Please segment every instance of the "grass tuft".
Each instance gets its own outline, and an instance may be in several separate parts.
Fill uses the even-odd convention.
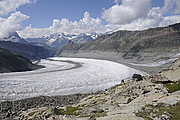
[[[166,87],[169,93],[172,93],[176,91],[180,90],[180,81],[178,81],[176,82],[163,84],[164,86],[165,87]]]
[[[156,117],[161,116],[164,114],[168,116],[170,116],[168,117],[172,120],[178,120],[180,117],[179,110],[180,112],[180,102],[178,102],[178,103],[172,106],[167,106],[166,104],[162,103],[160,103],[154,106],[149,104],[142,108],[141,111],[140,110],[137,114],[136,112],[136,116],[144,118],[146,120],[152,120],[156,115]]]
[[[60,115],[73,115],[77,116],[80,115],[79,109],[80,110],[82,110],[82,108],[75,107],[69,106],[68,106],[66,110],[62,109],[57,109],[55,110],[55,114]]]

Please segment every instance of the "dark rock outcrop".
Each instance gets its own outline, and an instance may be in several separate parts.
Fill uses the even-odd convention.
[[[143,80],[143,77],[139,74],[133,74],[132,78],[134,79],[138,79],[136,80],[139,81]]]
[[[0,73],[9,72],[15,72],[28,71],[36,69],[43,67],[41,66],[35,65],[28,59],[22,56],[9,51],[9,50],[4,49],[0,48]]]

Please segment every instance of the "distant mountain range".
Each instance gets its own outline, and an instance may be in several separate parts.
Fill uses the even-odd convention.
[[[60,48],[68,43],[69,39],[70,40],[76,43],[82,43],[80,44],[85,43],[91,41],[98,37],[100,34],[93,33],[89,34],[77,34],[79,35],[71,34],[66,35],[63,33],[59,34],[53,34],[46,36],[44,36],[40,38],[27,38],[26,41],[32,44],[39,44],[48,46],[54,48]]]
[[[168,54],[174,54],[180,52],[180,23],[179,23],[165,27],[163,27],[153,28],[141,31],[128,31],[122,30],[115,32],[114,33],[100,36],[94,40],[87,43],[81,43],[83,44],[76,43],[72,41],[67,44],[57,51],[56,55],[58,56],[62,56],[81,57],[86,57],[106,59],[111,59],[115,61],[122,57],[126,59],[135,59],[135,58],[140,61],[146,59],[156,57],[159,53],[159,58],[163,53]],[[117,57],[115,59],[115,56],[119,56]]]
[[[99,36],[100,34],[93,33],[89,34],[81,34],[77,35],[73,34],[65,35],[64,33],[58,34],[54,34],[46,36],[44,36],[40,38],[29,38],[25,39],[21,38],[15,31],[15,33],[11,33],[8,37],[4,38],[0,38],[0,48],[4,48],[18,53],[28,58],[33,59],[38,59],[50,57],[54,55],[56,50],[57,50],[68,43],[70,40],[74,42],[75,43],[81,44],[89,42],[93,40]]]

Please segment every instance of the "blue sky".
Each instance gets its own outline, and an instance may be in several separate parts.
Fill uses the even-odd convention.
[[[91,15],[93,17],[100,17],[102,12],[103,8],[108,8],[115,4],[113,1],[114,0],[39,0],[34,4],[22,6],[16,10],[22,11],[22,13],[26,14],[30,16],[31,16],[29,20],[26,21],[24,25],[32,24],[32,27],[40,27],[50,26],[52,23],[53,19],[59,19],[66,18],[72,21],[77,21],[83,17],[84,12],[88,11]]]
[[[99,33],[103,33],[111,31],[124,30],[141,30],[156,27],[161,27],[180,22],[180,0],[4,0],[0,2],[0,37],[8,36],[11,32],[17,32],[20,36],[25,38],[30,37],[39,37],[46,36],[50,34],[62,33],[69,34],[91,33],[94,32]]]
[[[29,4],[22,6],[17,9],[18,10],[25,14],[30,16],[30,19],[26,20],[23,25],[26,26],[30,24],[32,24],[32,27],[41,28],[49,26],[52,24],[53,19],[59,19],[66,18],[72,21],[77,21],[83,17],[84,12],[88,11],[92,17],[96,18],[97,17],[101,17],[101,14],[103,9],[107,9],[114,5],[115,5],[114,0],[39,0],[34,4]],[[158,6],[162,7],[164,4],[164,0],[152,0],[152,6],[158,7],[156,6]]]

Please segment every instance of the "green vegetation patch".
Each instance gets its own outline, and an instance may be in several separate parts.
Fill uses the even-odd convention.
[[[154,106],[153,105],[149,105],[149,104],[142,108],[141,111],[140,110],[137,114],[136,112],[136,116],[144,118],[146,120],[151,120],[156,117],[164,115],[170,116],[168,117],[172,120],[178,120],[180,117],[179,110],[180,112],[180,102],[178,102],[178,103],[172,106],[167,106],[166,104],[162,103],[160,103]]]
[[[180,81],[178,81],[176,82],[163,84],[164,86],[165,87],[166,87],[169,93],[172,93],[176,91],[180,90]]]
[[[55,112],[55,114],[60,115],[73,115],[77,116],[80,115],[80,110],[82,110],[82,108],[75,107],[69,106],[68,106],[66,110],[62,109],[57,109],[53,112]]]

